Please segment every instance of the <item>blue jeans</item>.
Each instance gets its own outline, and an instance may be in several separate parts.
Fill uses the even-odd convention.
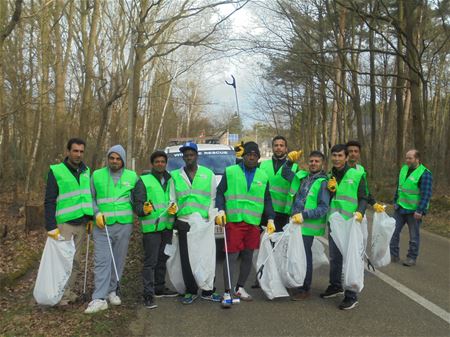
[[[396,222],[395,230],[390,242],[390,251],[392,256],[399,257],[399,246],[400,234],[403,227],[407,222],[409,232],[409,249],[406,257],[416,260],[419,252],[420,236],[420,226],[422,221],[414,219],[414,213],[406,214],[401,214],[399,210],[396,210],[394,214],[394,218]]]
[[[337,288],[342,288],[342,272],[343,260],[342,255],[330,234],[331,230],[329,230],[329,247],[330,269],[330,275],[329,273],[330,281],[330,286]],[[344,294],[346,298],[350,298],[356,300],[357,298],[357,293],[353,291],[349,290],[345,290]]]
[[[312,280],[312,274],[313,270],[312,261],[312,250],[311,250],[314,238],[314,236],[308,236],[304,235],[303,237],[303,241],[306,255],[306,260],[307,264],[306,273],[304,281],[303,286],[299,288],[300,290],[309,291],[311,286]]]

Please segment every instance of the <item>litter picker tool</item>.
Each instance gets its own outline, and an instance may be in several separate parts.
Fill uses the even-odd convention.
[[[232,80],[232,82],[225,81],[226,84],[232,86],[234,89],[236,103],[237,111],[237,116],[240,116],[239,106],[238,102],[237,89],[235,77],[232,75],[231,74]]]
[[[86,290],[87,280],[87,271],[89,256],[89,250],[90,236],[92,232],[93,223],[90,220],[87,224],[86,228],[87,234],[86,252],[85,263],[84,277],[83,288],[83,292],[82,299],[84,303],[88,301]]]

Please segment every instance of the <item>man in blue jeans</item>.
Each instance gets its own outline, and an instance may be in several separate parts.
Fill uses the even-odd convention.
[[[420,152],[414,149],[406,152],[406,164],[401,169],[399,175],[396,193],[394,199],[394,204],[395,210],[394,217],[396,221],[396,227],[390,243],[391,259],[392,262],[399,262],[399,243],[400,233],[405,223],[408,224],[410,238],[409,243],[409,248],[406,260],[402,262],[404,266],[414,266],[419,252],[420,236],[420,227],[423,217],[427,212],[432,193],[432,174],[424,165],[420,163]]]

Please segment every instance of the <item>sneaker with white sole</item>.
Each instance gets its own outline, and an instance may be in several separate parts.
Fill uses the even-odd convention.
[[[115,291],[111,292],[110,292],[108,296],[108,300],[111,305],[117,306],[121,305],[121,300],[119,296],[117,295]]]
[[[243,301],[252,301],[252,299],[251,295],[247,293],[245,289],[242,287],[238,287],[240,288],[235,288],[234,295],[239,298]]]
[[[108,305],[106,300],[102,299],[94,299],[89,303],[87,308],[84,312],[84,313],[89,314],[95,313],[108,309]]]

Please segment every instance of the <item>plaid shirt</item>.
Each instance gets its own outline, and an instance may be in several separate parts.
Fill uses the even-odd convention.
[[[403,208],[397,204],[398,194],[398,182],[397,187],[395,194],[394,201],[395,208],[400,210],[400,214],[410,214],[416,212],[425,215],[427,210],[427,206],[431,198],[432,194],[432,176],[431,171],[425,170],[421,177],[419,181],[419,186],[421,198],[417,209],[416,211],[408,210]]]

